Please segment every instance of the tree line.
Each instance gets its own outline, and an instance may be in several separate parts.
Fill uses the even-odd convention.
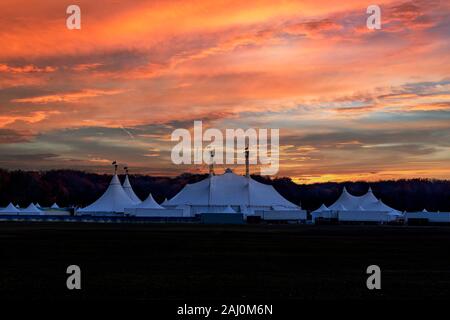
[[[363,181],[338,183],[334,182],[307,184],[297,184],[287,177],[269,178],[252,174],[252,178],[263,183],[273,185],[276,190],[287,199],[296,204],[301,204],[305,210],[315,210],[323,203],[329,207],[340,195],[344,185],[351,194],[362,195],[371,187],[375,196],[391,207],[403,211],[420,211],[425,208],[429,211],[450,211],[450,181],[446,180],[422,179],[410,179],[379,181],[370,183]],[[38,202],[43,206],[49,206],[55,202],[62,206],[85,206],[96,200],[106,189],[111,179],[111,175],[90,173],[73,170],[54,170],[38,172],[17,170],[11,171],[0,169],[0,206],[5,207],[10,201],[23,207],[32,202]],[[129,175],[130,180],[135,192],[142,200],[151,192],[156,201],[161,202],[166,198],[170,199],[187,184],[196,182],[206,178],[207,174],[195,174],[185,173],[175,177],[158,177],[143,175]],[[123,182],[124,176],[119,176]]]

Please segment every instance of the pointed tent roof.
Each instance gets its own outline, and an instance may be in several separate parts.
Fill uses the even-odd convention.
[[[385,204],[380,200],[375,197],[370,187],[368,191],[365,195],[359,196],[354,196],[347,192],[345,186],[341,195],[334,204],[329,207],[332,210],[338,210],[361,211],[376,211],[399,212]]]
[[[426,208],[425,208],[421,211],[425,213],[428,212]]]
[[[27,208],[23,209],[20,211],[21,213],[30,214],[43,214],[43,211],[42,211],[36,207],[33,203],[30,203],[30,204]]]
[[[368,192],[360,198],[360,205],[364,207],[364,206],[369,205],[378,201],[378,200],[374,195],[372,191],[371,187],[369,187]]]
[[[1,210],[0,209],[0,213],[16,214],[20,212],[20,210],[19,210],[11,203],[9,203],[9,205]]]
[[[39,208],[44,208],[38,203],[40,202],[36,202],[35,206]]]
[[[350,194],[347,190],[345,186],[344,186],[343,190],[340,196],[335,203],[330,206],[329,207],[330,210],[343,210],[342,207],[349,209],[349,210],[358,205],[359,205],[360,200],[358,200],[362,197],[357,197]]]
[[[77,211],[84,212],[124,212],[124,208],[132,208],[135,204],[129,197],[124,190],[121,185],[118,176],[114,175],[107,189],[101,197],[96,201],[90,205]]]
[[[136,208],[161,209],[165,209],[156,202],[152,196],[152,195],[150,192],[149,195],[146,200],[135,206],[133,207]]]
[[[50,207],[53,209],[59,209],[60,208],[57,204],[56,202]]]
[[[312,212],[317,212],[330,211],[330,209],[323,204],[319,207],[319,208]]]
[[[137,204],[142,202],[142,200],[138,198],[131,186],[128,176],[128,173],[125,177],[125,178],[124,182],[122,186],[125,192],[134,203]]]
[[[169,202],[167,198],[165,198],[165,199],[161,204],[161,205],[165,205],[169,203],[167,202]]]
[[[227,170],[223,175],[210,176],[199,182],[186,185],[181,191],[164,205],[184,205],[182,204],[207,206],[212,205],[229,205],[240,206],[244,205],[251,206],[280,206],[295,209],[299,207],[284,198],[270,185],[263,184],[256,181],[249,177],[235,175],[231,170]]]

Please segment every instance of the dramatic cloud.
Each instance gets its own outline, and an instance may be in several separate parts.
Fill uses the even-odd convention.
[[[173,166],[170,160],[170,133],[177,128],[191,128],[194,120],[203,120],[206,125],[223,129],[232,127],[281,128],[281,174],[306,182],[331,180],[424,177],[449,178],[450,82],[450,4],[445,1],[411,1],[381,0],[377,2],[382,11],[382,30],[366,29],[367,4],[356,0],[263,1],[138,0],[131,2],[78,0],[82,15],[82,30],[67,30],[65,22],[67,4],[56,1],[7,0],[0,2],[0,32],[0,165],[9,168],[36,168],[70,167],[106,172],[111,160],[119,160],[142,172],[154,174],[173,174],[207,169],[200,166]]]

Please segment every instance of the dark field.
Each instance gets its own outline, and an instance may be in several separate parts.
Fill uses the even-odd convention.
[[[294,299],[395,299],[450,298],[450,227],[344,226],[316,226],[294,225],[270,226],[229,226],[148,224],[144,225],[128,225],[41,223],[0,223],[0,297],[12,299],[157,299],[211,301],[258,299],[264,301]],[[382,290],[369,291],[366,287],[366,267],[372,264],[378,264],[382,271]],[[82,290],[66,290],[66,267],[72,264],[80,265],[82,272]]]

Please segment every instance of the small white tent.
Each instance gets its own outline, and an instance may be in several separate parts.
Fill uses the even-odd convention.
[[[164,207],[160,206],[153,198],[150,192],[149,195],[146,200],[130,208],[125,208],[125,213],[128,214],[135,216],[148,216],[146,217],[156,216],[161,217],[159,216],[164,216],[164,212],[167,211]]]
[[[25,214],[29,215],[36,214],[40,215],[43,214],[43,211],[39,209],[32,203],[26,208],[21,210],[20,212],[21,214]]]
[[[155,201],[150,192],[147,198],[147,199],[142,202],[134,207],[135,208],[154,209],[165,209]]]
[[[9,203],[9,205],[1,210],[0,209],[0,214],[19,214],[20,210],[19,210],[11,203]]]
[[[381,200],[376,198],[373,194],[371,188],[369,188],[368,192],[361,196],[355,196],[350,194],[344,186],[342,193],[338,199],[329,208],[330,210],[341,211],[373,211],[394,212],[398,213],[400,212],[384,204]]]
[[[311,213],[313,223],[314,221],[315,223],[316,219],[321,218],[326,219],[337,218],[337,215],[333,212],[327,207],[323,204],[319,207],[319,208],[312,212]]]
[[[107,189],[103,195],[96,201],[92,204],[82,209],[77,210],[77,213],[85,214],[106,213],[123,213],[125,208],[133,207],[135,204],[129,197],[124,190],[121,185],[118,176],[114,175]]]
[[[57,205],[56,201],[51,207],[51,209],[59,209],[61,208]]]
[[[326,211],[330,211],[330,209],[323,204],[319,207],[319,208],[312,212],[313,213],[317,213]]]

